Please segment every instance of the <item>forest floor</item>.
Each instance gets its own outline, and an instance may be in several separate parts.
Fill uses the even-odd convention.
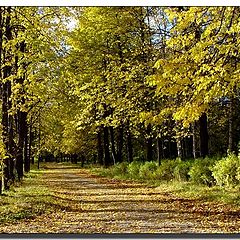
[[[0,210],[1,214],[0,223],[0,233],[118,233],[240,233],[240,208],[220,203],[210,202],[206,202],[194,199],[180,198],[170,193],[165,193],[156,187],[150,187],[144,184],[130,181],[124,181],[108,179],[91,174],[89,170],[79,168],[74,165],[68,164],[63,164],[49,163],[42,166],[40,173],[35,170],[34,176],[26,177],[20,187],[17,187],[0,197]]]

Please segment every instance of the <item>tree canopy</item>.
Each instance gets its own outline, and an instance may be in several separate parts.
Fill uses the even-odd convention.
[[[240,27],[239,16],[240,12],[238,7],[0,7],[1,121],[0,153],[3,176],[3,184],[6,189],[16,178],[21,179],[24,171],[29,171],[34,159],[53,157],[57,160],[68,156],[74,161],[80,160],[102,164],[108,166],[122,161],[147,160],[170,158],[186,158],[219,154],[226,154],[227,150],[238,152],[239,130],[239,33]]]

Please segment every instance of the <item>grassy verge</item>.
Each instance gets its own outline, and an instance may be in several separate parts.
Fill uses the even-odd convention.
[[[240,184],[227,184],[223,185],[219,184],[214,177],[214,173],[222,173],[221,177],[235,176],[238,173],[233,173],[230,167],[234,164],[232,162],[229,167],[230,171],[222,171],[222,169],[215,169],[222,161],[229,161],[229,157],[223,160],[219,159],[200,159],[187,161],[173,160],[167,160],[159,166],[156,162],[147,162],[143,163],[139,162],[123,163],[107,168],[99,167],[92,167],[91,171],[98,175],[119,180],[131,180],[148,184],[149,186],[153,186],[157,188],[159,192],[173,194],[178,197],[197,199],[205,201],[212,201],[237,205],[240,206]]]
[[[237,206],[240,206],[240,197],[239,193],[240,187],[238,186],[230,189],[226,189],[218,186],[214,186],[210,187],[202,185],[198,185],[193,183],[187,182],[181,182],[174,181],[165,183],[161,182],[158,182],[158,184],[154,184],[155,186],[158,185],[157,188],[162,192],[171,193],[179,197],[195,199],[206,201],[212,201],[216,202],[223,203],[233,204]]]
[[[43,176],[43,170],[38,170],[35,168],[29,173],[25,176],[21,183],[17,183],[12,186],[9,191],[5,191],[0,197],[0,224],[8,223],[17,221],[21,219],[32,219],[38,215],[48,212],[53,210],[49,204],[53,200],[50,192],[48,188],[41,183]]]

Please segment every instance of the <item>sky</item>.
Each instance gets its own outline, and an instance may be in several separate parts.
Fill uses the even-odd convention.
[[[186,0],[120,0],[64,0],[43,0],[39,1],[25,0],[1,0],[1,5],[4,6],[240,6],[240,0],[227,0],[229,1],[223,0]]]

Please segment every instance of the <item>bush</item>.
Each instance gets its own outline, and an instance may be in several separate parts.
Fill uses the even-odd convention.
[[[157,169],[154,174],[154,178],[158,180],[172,180],[174,177],[174,170],[177,165],[177,160],[162,160],[161,164]]]
[[[233,154],[229,154],[227,157],[217,162],[213,168],[213,172],[212,174],[213,176],[216,181],[217,185],[222,186],[224,186],[228,187],[236,185],[239,183],[240,183],[239,175],[240,169],[240,158]]]
[[[215,159],[212,159],[207,158],[203,159],[196,159],[192,165],[189,172],[190,180],[191,181],[194,183],[199,184],[204,184],[209,186],[213,185],[214,181],[214,179],[212,175],[212,166],[214,165]]]
[[[177,164],[174,169],[173,174],[175,179],[179,181],[187,181],[189,178],[189,173],[188,175],[191,166],[191,162],[189,161],[181,161],[180,159],[175,161],[177,161]]]
[[[158,166],[159,165],[155,162],[151,161],[150,162],[146,162],[142,165],[140,166],[139,173],[140,178],[145,179],[152,179],[154,175],[154,173],[156,170]]]
[[[127,168],[127,172],[128,172],[130,177],[134,179],[137,179],[139,176],[139,170],[141,166],[141,163],[136,161],[134,161],[130,163]]]
[[[127,172],[128,163],[126,162],[121,162],[123,163],[118,163],[113,166],[113,170],[112,170],[113,172],[114,177],[116,175],[125,175]]]

